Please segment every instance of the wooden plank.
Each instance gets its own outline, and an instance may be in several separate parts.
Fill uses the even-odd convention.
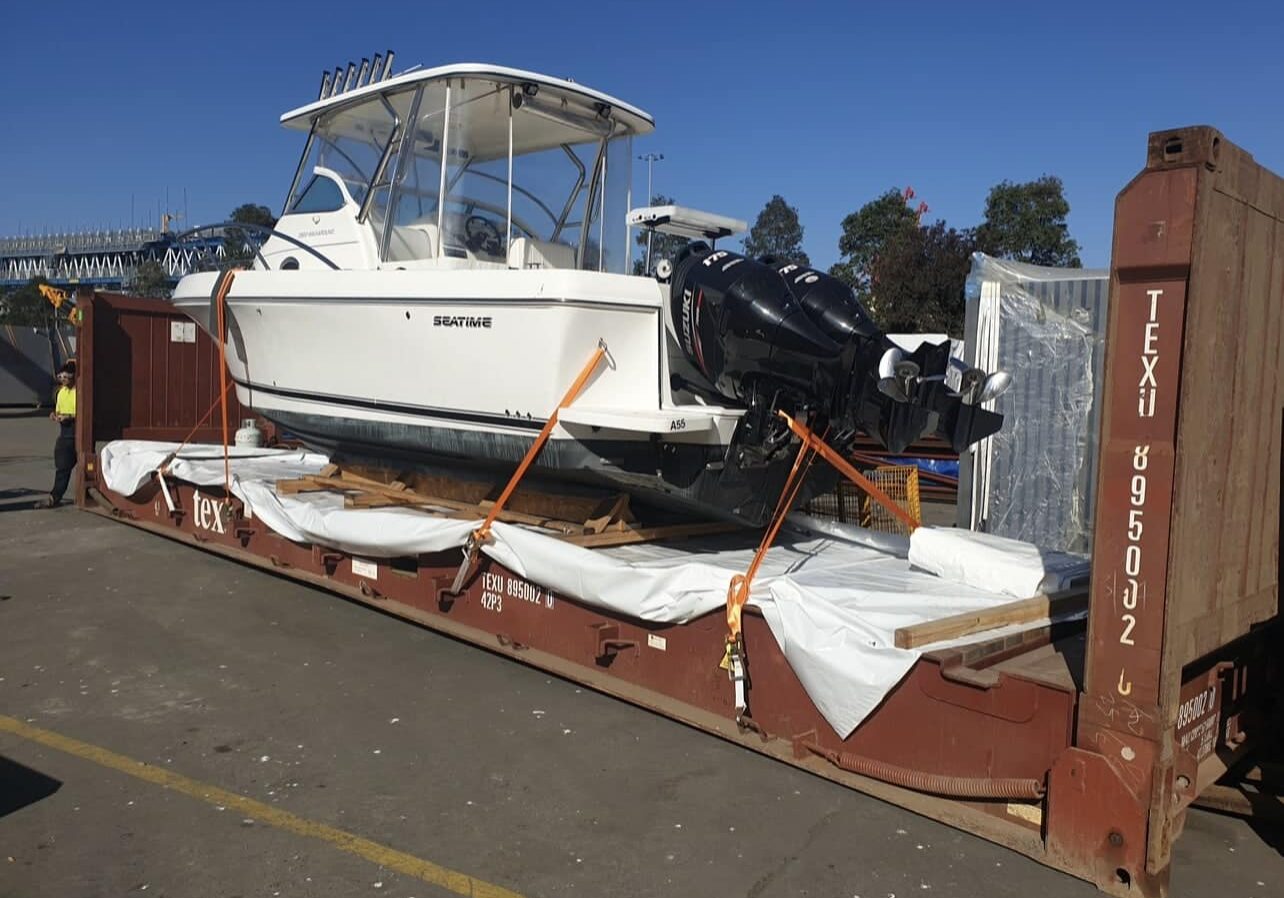
[[[352,487],[345,505],[352,508],[406,507],[442,517],[461,519],[480,519],[486,516],[488,508],[445,498],[389,488]],[[525,524],[560,533],[583,533],[583,525],[520,512],[504,510],[497,519],[510,523]]]
[[[515,511],[556,520],[582,522],[599,514],[603,502],[615,500],[614,494],[591,493],[584,495],[574,495],[542,491],[523,485],[511,497],[506,507]],[[413,472],[402,477],[408,488],[418,493],[465,502],[471,505],[489,508],[489,503],[497,497],[503,486],[492,481],[469,480],[463,477],[456,478]]]
[[[315,477],[304,477],[293,479],[276,481],[275,486],[276,492],[281,495],[293,495],[304,492],[333,491],[342,489],[340,484],[328,482]]]
[[[1088,588],[1082,588],[1052,595],[1039,595],[983,610],[964,613],[897,629],[895,633],[895,644],[898,648],[909,649],[1016,624],[1021,624],[1065,615],[1085,610],[1088,605]]]
[[[747,528],[738,524],[719,521],[669,525],[644,528],[634,528],[621,531],[564,536],[561,541],[588,548],[596,548],[680,538],[738,532],[746,532]]]
[[[1186,664],[1247,632],[1261,613],[1256,596],[1278,580],[1279,478],[1279,398],[1281,390],[1281,266],[1279,226],[1272,203],[1257,204],[1261,190],[1280,191],[1281,182],[1237,150],[1215,169],[1201,172],[1197,236],[1193,252],[1180,392],[1181,397],[1173,507],[1182,510],[1174,518],[1170,544],[1169,589],[1164,609],[1165,637],[1163,656],[1165,715],[1175,715],[1181,670]]]
[[[585,547],[604,547],[694,536],[726,533],[744,529],[740,525],[722,522],[688,523],[641,528],[632,525],[627,493],[593,500],[589,506],[582,497],[563,497],[537,493],[527,495],[527,507],[537,507],[541,498],[566,499],[570,502],[553,501],[558,509],[587,507],[599,513],[597,517],[582,522],[570,521],[551,516],[510,509],[501,512],[497,520],[541,528],[551,537]],[[406,488],[406,482],[398,480],[387,484],[348,470],[336,470],[331,477],[316,476],[276,481],[277,492],[285,496],[304,492],[329,491],[345,493],[345,507],[366,509],[393,507],[412,508],[429,514],[460,519],[482,519],[494,503],[488,499],[470,501],[430,494]],[[444,478],[423,479],[409,476],[405,478],[419,487],[427,482],[445,482]]]
[[[629,506],[630,498],[627,493],[620,493],[612,499],[605,500],[595,514],[590,515],[585,521],[585,528],[589,531],[595,533],[605,532],[612,524],[628,522],[634,519]]]
[[[1267,371],[1284,372],[1284,323],[1280,320],[1284,302],[1270,302],[1268,306],[1268,349],[1262,379],[1265,389],[1262,405],[1263,416],[1267,416],[1263,447],[1266,461],[1261,466],[1264,483],[1250,528],[1250,537],[1256,544],[1256,569],[1252,571],[1246,589],[1250,592],[1271,588],[1278,583],[1278,558],[1279,523],[1281,519],[1280,482],[1281,465],[1271,460],[1281,460],[1281,440],[1284,435],[1284,421],[1282,417],[1284,387],[1278,377],[1265,376]],[[1284,224],[1275,222],[1272,238],[1271,280],[1267,289],[1270,297],[1284,297]],[[1284,194],[1284,183],[1279,187]]]

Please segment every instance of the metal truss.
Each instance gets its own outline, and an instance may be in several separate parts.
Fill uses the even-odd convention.
[[[194,270],[201,261],[209,258],[222,259],[225,255],[224,243],[218,237],[177,244],[172,234],[155,230],[127,230],[5,238],[0,238],[0,286],[20,286],[35,277],[42,277],[55,284],[92,284],[96,286],[122,287],[132,283],[141,264],[150,261],[158,263],[168,278],[174,282]]]

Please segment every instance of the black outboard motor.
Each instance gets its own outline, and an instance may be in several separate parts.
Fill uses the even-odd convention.
[[[793,298],[800,304],[821,330],[841,345],[863,341],[882,342],[882,332],[848,286],[836,278],[806,266],[765,255],[758,261],[775,269]]]
[[[685,354],[719,394],[749,407],[735,442],[742,457],[747,447],[763,458],[788,441],[774,412],[780,408],[791,414],[816,413],[828,424],[831,442],[842,446],[860,429],[876,437],[892,452],[900,452],[927,433],[938,432],[958,451],[998,430],[1003,417],[980,408],[978,403],[1004,387],[1007,375],[987,375],[974,369],[964,372],[959,393],[945,384],[950,363],[949,344],[926,344],[907,354],[886,338],[846,284],[808,267],[766,258],[757,261],[696,242],[683,249],[675,260],[670,283],[671,321]]]
[[[712,250],[697,242],[680,253],[673,273],[670,300],[674,329],[686,355],[722,396],[749,404],[755,394],[784,392],[798,404],[817,396],[831,393],[835,388],[833,363],[843,351],[843,345],[828,337],[782,287],[779,277],[770,268],[738,254]]]

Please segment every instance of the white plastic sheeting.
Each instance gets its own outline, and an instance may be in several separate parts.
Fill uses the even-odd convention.
[[[985,591],[999,592],[1018,599],[1063,590],[1087,581],[1088,567],[1084,557],[1069,553],[1043,549],[1026,542],[960,529],[919,528],[909,540],[908,560],[912,565],[946,579],[960,582]]]
[[[895,629],[1004,603],[1048,577],[1039,551],[1027,545],[970,533],[964,549],[927,527],[910,539],[874,534],[856,527],[797,516],[767,556],[753,585],[750,602],[761,610],[784,655],[820,711],[840,735],[846,738],[906,674],[921,653],[894,647]],[[680,545],[649,544],[592,550],[570,545],[529,529],[497,521],[483,552],[519,575],[562,596],[646,621],[680,624],[724,607],[730,577],[746,569],[756,547],[743,537],[683,541]],[[437,517],[410,509],[347,509],[338,494],[277,495],[274,480],[318,472],[328,459],[305,452],[240,449],[232,452],[232,489],[255,517],[288,539],[334,547],[356,555],[387,557],[435,552],[462,546],[477,522]],[[187,447],[172,458],[176,445],[120,440],[103,448],[100,469],[109,488],[126,496],[138,490],[168,458],[167,475],[201,485],[222,485],[224,472],[221,448]],[[950,573],[954,579],[914,567],[910,561]],[[959,555],[973,556],[960,565]]]
[[[1012,388],[998,400],[985,405],[1005,415],[1003,430],[961,452],[959,526],[1073,552],[1090,551],[1095,510],[1096,472],[1104,367],[1104,344],[1109,287],[1108,269],[1050,268],[997,259],[977,252],[973,257],[966,287],[966,362],[989,371],[1003,369],[1013,376]]]

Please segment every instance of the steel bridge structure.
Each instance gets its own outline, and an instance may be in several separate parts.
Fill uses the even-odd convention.
[[[157,262],[168,279],[174,283],[211,255],[221,260],[225,253],[221,236],[178,242],[172,232],[152,229],[126,229],[0,238],[0,289],[24,285],[37,276],[59,286],[91,285],[100,288],[126,289],[133,283],[140,265],[149,261]]]

